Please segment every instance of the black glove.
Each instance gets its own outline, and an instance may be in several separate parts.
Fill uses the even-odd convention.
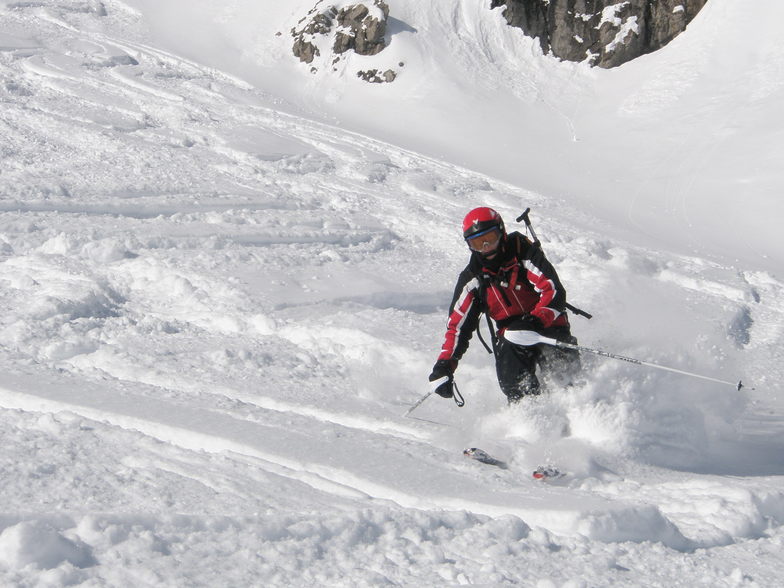
[[[541,320],[537,317],[530,314],[526,314],[513,322],[508,326],[508,330],[524,330],[533,331],[541,334],[545,327]]]
[[[453,375],[458,362],[451,360],[438,360],[435,364],[432,372],[429,377],[429,381],[433,382],[447,378],[447,380],[443,382],[435,388],[434,392],[440,396],[450,399],[453,395]]]

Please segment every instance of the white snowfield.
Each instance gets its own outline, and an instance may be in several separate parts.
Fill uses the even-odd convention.
[[[390,0],[389,48],[374,58],[347,57],[337,70],[314,73],[291,57],[289,31],[313,5],[312,1],[0,1],[0,474],[0,586],[611,586],[779,586],[784,572],[784,352],[782,193],[784,44],[773,31],[784,15],[778,1],[710,0],[685,33],[663,50],[614,70],[600,71],[546,57],[485,2]],[[459,232],[463,214],[479,204],[499,209],[511,231],[525,207],[573,302],[595,318],[570,317],[582,345],[746,385],[741,389],[583,353],[581,378],[568,387],[548,381],[546,393],[509,408],[496,383],[491,360],[475,337],[456,374],[466,407],[432,395],[407,418],[402,415],[429,390],[427,377],[440,348],[454,282],[469,257]],[[393,84],[368,84],[355,78],[356,68],[398,69]],[[465,447],[481,447],[509,465],[505,470],[463,458]],[[548,483],[530,477],[541,464],[554,464],[569,475]]]

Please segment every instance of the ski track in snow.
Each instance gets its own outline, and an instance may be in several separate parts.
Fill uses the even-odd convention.
[[[694,258],[654,252],[605,236],[591,220],[564,212],[557,201],[444,162],[276,109],[275,101],[238,79],[147,45],[139,13],[121,2],[0,2],[0,155],[3,165],[0,205],[0,355],[6,506],[0,517],[0,576],[5,584],[214,585],[226,576],[236,584],[372,584],[511,583],[528,569],[547,579],[561,566],[560,582],[583,576],[588,585],[628,581],[629,570],[657,564],[664,584],[703,578],[740,584],[755,541],[781,542],[784,413],[771,392],[780,389],[783,289],[777,277]],[[511,410],[504,407],[481,347],[475,344],[458,372],[469,404],[460,411],[448,402],[429,398],[410,420],[401,414],[427,391],[426,377],[439,345],[453,281],[464,262],[455,220],[478,202],[497,207],[510,222],[525,202],[574,302],[597,315],[590,327],[573,319],[581,343],[730,379],[741,373],[750,388],[738,393],[586,357],[586,381]],[[546,459],[563,463],[572,475],[561,484],[531,481],[530,469]],[[459,451],[475,444],[510,463],[502,472],[464,459]],[[614,328],[642,317],[650,328],[646,338]],[[487,30],[485,53],[500,42]],[[515,92],[529,101],[536,89],[521,87]],[[678,325],[680,332],[655,330],[655,325]]]

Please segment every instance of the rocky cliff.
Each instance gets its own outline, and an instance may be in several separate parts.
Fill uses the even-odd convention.
[[[583,62],[606,68],[614,67],[662,47],[683,31],[708,0],[474,0],[478,2],[489,2],[488,9],[499,9],[509,25],[522,29],[526,35],[538,39],[543,51],[565,60]],[[384,50],[388,42],[386,37],[389,6],[382,0],[364,0],[356,2],[344,0],[318,0],[313,8],[290,32],[294,40],[292,52],[314,72],[322,68],[338,72],[341,67],[347,67],[346,56],[352,53],[371,57]],[[373,68],[353,72],[362,80],[378,83],[393,81],[399,73],[392,69]]]
[[[509,25],[521,28],[527,35],[538,39],[543,51],[565,60],[574,61],[588,60],[593,65],[608,68],[617,66],[644,54],[652,52],[664,46],[685,29],[687,25],[705,4],[706,0],[490,0],[490,8],[502,8],[502,13]]]
[[[311,65],[311,71],[317,71],[318,65],[313,61],[322,55],[323,50],[331,55],[330,67],[337,72],[337,65],[348,52],[366,56],[376,55],[386,47],[386,25],[389,14],[389,8],[383,0],[368,0],[354,4],[349,3],[341,5],[324,4],[323,0],[319,0],[311,11],[291,31],[294,42],[292,49],[294,55],[302,61]],[[355,72],[358,77],[369,82],[389,82],[395,80],[396,74],[393,70],[380,72],[376,69]]]

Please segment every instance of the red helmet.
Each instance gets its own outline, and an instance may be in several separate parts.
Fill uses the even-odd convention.
[[[480,233],[485,232],[497,227],[500,231],[503,238],[505,235],[504,223],[499,213],[492,209],[487,207],[479,207],[470,211],[465,217],[463,221],[463,235],[465,240]]]

